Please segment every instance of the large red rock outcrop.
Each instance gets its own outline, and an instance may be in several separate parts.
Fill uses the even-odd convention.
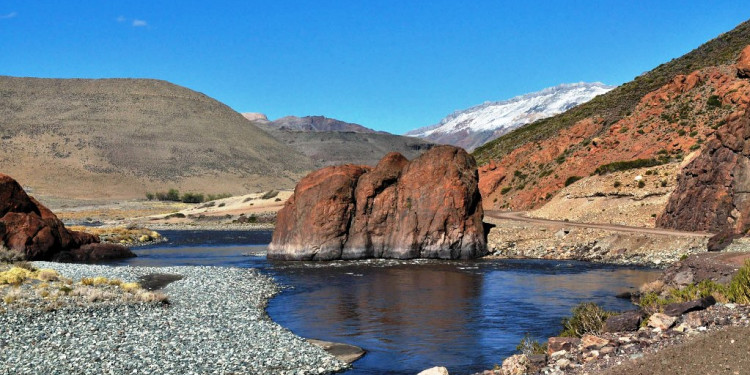
[[[738,71],[738,76],[741,78],[750,78],[750,45],[748,45],[742,51],[736,64]]]
[[[734,114],[726,125],[717,130],[716,137],[710,140],[701,154],[683,169],[677,180],[677,187],[671,196],[665,211],[657,220],[657,226],[692,231],[705,231],[728,234],[746,234],[750,226],[750,110],[742,114]]]
[[[450,146],[438,146],[410,162],[397,152],[386,155],[375,168],[350,165],[329,167],[313,172],[301,180],[292,196],[278,215],[276,227],[268,253],[269,259],[297,260],[320,260],[382,258],[408,259],[413,258],[466,259],[482,256],[486,253],[486,238],[482,221],[483,211],[478,186],[478,174],[475,160],[462,149]]]
[[[115,245],[116,247],[100,244],[97,236],[81,232],[67,230],[59,219],[48,209],[33,198],[28,196],[19,184],[9,176],[0,173],[0,240],[8,250],[18,253],[23,258],[29,260],[50,260],[62,256],[67,259],[82,261],[90,260],[88,255],[94,254],[97,259],[100,247],[109,258],[118,258],[136,256],[123,246]],[[67,258],[64,253],[80,249],[84,247],[86,252]]]

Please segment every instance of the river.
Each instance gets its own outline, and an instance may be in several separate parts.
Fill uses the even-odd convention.
[[[514,260],[441,261],[426,260],[404,261],[378,260],[338,262],[270,262],[265,259],[266,246],[270,241],[271,231],[163,231],[169,242],[133,249],[139,257],[116,262],[121,265],[147,266],[198,265],[257,268],[275,277],[285,289],[270,301],[267,311],[272,319],[300,336],[350,344],[362,347],[369,352],[345,374],[414,374],[431,366],[446,366],[452,374],[468,374],[491,368],[515,351],[516,346],[526,333],[541,341],[560,332],[560,320],[582,301],[593,301],[611,310],[624,310],[633,308],[629,301],[613,297],[618,293],[631,290],[657,277],[657,270],[595,264],[572,261]]]

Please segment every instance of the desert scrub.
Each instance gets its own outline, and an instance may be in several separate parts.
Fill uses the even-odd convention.
[[[537,354],[546,354],[548,345],[547,343],[541,344],[539,341],[532,338],[529,333],[526,333],[519,343],[516,347],[516,350],[521,354],[528,355],[526,356]]]
[[[750,260],[748,260],[732,279],[729,284],[727,290],[727,296],[732,302],[744,304],[750,304]]]
[[[608,311],[599,306],[595,303],[591,302],[584,302],[573,308],[571,317],[562,319],[563,330],[560,335],[563,337],[580,337],[588,333],[596,333],[600,332],[607,318],[617,314],[616,312]]]

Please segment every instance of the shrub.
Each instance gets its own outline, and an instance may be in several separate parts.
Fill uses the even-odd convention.
[[[684,129],[680,129],[677,131],[678,135],[679,136],[683,136],[687,133],[686,132]]]
[[[571,176],[566,179],[564,184],[566,187],[583,178],[580,176]]]
[[[527,332],[516,347],[516,350],[523,354],[528,356],[535,354],[546,354],[547,350],[547,343],[541,344],[540,345],[539,341],[532,338]]]
[[[750,303],[750,260],[748,260],[732,279],[728,287],[727,296],[730,300],[736,303],[745,304]]]
[[[615,312],[607,311],[602,308],[595,303],[591,302],[583,302],[572,309],[573,316],[562,320],[563,330],[560,336],[567,337],[580,337],[587,333],[598,333],[602,328],[607,318],[616,314]]]
[[[620,181],[615,181],[613,185],[614,188],[618,188],[622,185]]]
[[[228,198],[232,197],[232,194],[226,193],[222,193],[220,194],[215,194],[217,195],[211,194],[207,194],[206,201],[210,201]]]
[[[661,187],[666,187],[668,183],[667,180],[661,180],[660,183]]]
[[[154,193],[147,192],[145,195],[148,201],[149,200],[153,200],[155,197]]]
[[[707,102],[707,106],[717,108],[722,106],[722,103],[720,97],[716,95],[712,95],[708,98]]]
[[[267,192],[263,195],[262,195],[260,199],[266,200],[267,199],[275,198],[279,193],[279,191],[273,190]]]
[[[500,192],[503,196],[504,195],[509,192],[511,191],[512,187],[508,186],[505,186],[507,187],[502,188]]]
[[[202,203],[204,200],[204,196],[203,194],[191,193],[185,193],[182,195],[182,199],[181,199],[183,203]]]
[[[638,181],[638,185],[637,183],[638,188],[644,188],[646,184],[645,183],[643,180]]]
[[[594,173],[601,175],[614,172],[638,168],[651,167],[661,165],[666,163],[669,159],[634,159],[636,160],[624,161],[619,161],[611,163],[601,165],[596,169]]]

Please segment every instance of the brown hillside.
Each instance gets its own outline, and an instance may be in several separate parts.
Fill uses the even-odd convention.
[[[738,77],[735,65],[704,68],[686,75],[679,75],[658,89],[643,96],[628,115],[613,123],[608,123],[604,118],[596,116],[582,119],[569,128],[561,130],[556,136],[524,144],[508,154],[499,161],[492,161],[480,168],[480,185],[486,208],[530,209],[545,203],[561,189],[576,178],[590,175],[609,166],[603,172],[681,161],[688,152],[700,149],[706,140],[713,138],[716,129],[726,124],[728,116],[739,111],[744,111],[750,102],[750,81]],[[626,163],[638,159],[645,159],[641,162],[630,164]]]
[[[186,191],[242,193],[263,189],[293,186],[296,179],[313,166],[308,159],[272,138],[225,105],[205,95],[164,81],[140,79],[52,79],[0,77],[0,171],[11,175],[38,194],[67,197],[106,198],[123,198],[142,197],[144,192],[173,187]]]

